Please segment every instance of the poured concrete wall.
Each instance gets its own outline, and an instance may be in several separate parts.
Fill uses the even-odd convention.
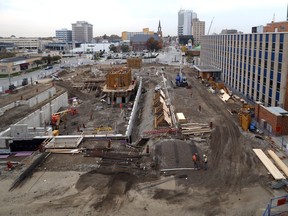
[[[32,107],[52,97],[56,94],[56,89],[55,87],[51,87],[53,88],[48,89],[45,91],[33,97],[26,101],[28,101],[28,106],[31,107]]]
[[[50,122],[51,117],[52,113],[54,113],[58,111],[61,107],[67,107],[68,105],[68,95],[66,91],[65,93],[64,93],[58,97],[34,112],[29,115],[18,122],[15,124],[27,124],[29,128],[30,127],[44,127],[45,125],[45,121],[46,123]]]
[[[130,117],[127,128],[125,135],[128,139],[130,139],[132,131],[133,125],[134,125],[135,117],[137,113],[138,109],[138,104],[140,99],[142,87],[142,76],[140,79],[139,85],[136,96],[135,100]]]
[[[46,90],[47,91],[42,92],[35,96],[27,100],[21,100],[13,102],[5,106],[0,108],[0,116],[4,114],[5,112],[6,111],[16,107],[20,105],[27,105],[30,107],[32,107],[52,97],[56,94],[56,88],[54,87],[52,87]]]

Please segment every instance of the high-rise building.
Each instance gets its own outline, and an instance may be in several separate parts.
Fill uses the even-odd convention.
[[[72,40],[72,30],[69,30],[64,28],[60,30],[56,30],[56,38],[57,38],[62,41],[67,42],[71,42]]]
[[[248,34],[206,35],[201,38],[201,63],[202,67],[213,66],[221,71],[221,78],[225,83],[226,87],[230,88],[234,93],[238,92],[242,98],[255,103],[255,119],[257,122],[257,126],[271,134],[278,135],[288,135],[288,77],[288,32],[282,33],[268,32],[270,33]]]
[[[178,36],[183,35],[191,35],[192,33],[192,19],[197,18],[197,14],[195,13],[191,10],[180,10],[178,13]]]
[[[192,33],[194,41],[195,46],[196,45],[199,45],[201,43],[200,40],[201,36],[205,35],[205,21],[201,21],[197,18],[194,18],[192,21],[193,25],[192,26]]]
[[[92,42],[93,36],[93,25],[88,23],[89,22],[83,21],[77,21],[77,22],[72,24],[72,38],[73,42],[77,42],[88,43]]]
[[[231,88],[245,96],[249,100],[262,102],[266,106],[279,106],[287,110],[288,110],[288,73],[288,32],[284,33],[273,33],[251,34],[210,35],[201,37],[201,65],[211,65],[222,70],[221,79]]]

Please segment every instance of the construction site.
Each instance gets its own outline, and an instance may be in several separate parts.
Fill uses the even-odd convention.
[[[217,83],[208,78],[203,81],[195,69],[187,66],[142,63],[142,59],[127,60],[128,64],[118,65],[105,64],[80,66],[72,70],[66,69],[58,73],[59,80],[44,79],[0,97],[1,130],[0,149],[0,178],[1,206],[0,215],[157,215],[193,215],[197,216],[226,215],[246,216],[263,215],[267,205],[273,197],[279,197],[287,195],[285,182],[288,172],[269,169],[274,166],[260,160],[276,153],[275,160],[282,159],[276,165],[287,160],[285,156],[270,138],[264,134],[256,134],[249,131],[251,120],[249,113],[255,109],[237,96],[232,96],[223,83]],[[196,168],[192,158],[195,153],[200,157]],[[207,169],[204,169],[203,154],[208,157]]]

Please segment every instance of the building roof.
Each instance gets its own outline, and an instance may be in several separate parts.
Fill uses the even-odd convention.
[[[287,111],[280,107],[266,107],[262,106],[271,113],[277,116],[288,115],[288,111]]]
[[[28,57],[22,56],[20,57],[15,57],[2,59],[1,58],[0,63],[10,63],[14,62],[25,61],[30,59],[34,59],[38,57]]]
[[[200,45],[198,46],[197,46],[191,49],[194,51],[201,51],[201,45]]]
[[[194,68],[200,72],[222,72],[221,70],[213,66],[209,65],[194,65]]]

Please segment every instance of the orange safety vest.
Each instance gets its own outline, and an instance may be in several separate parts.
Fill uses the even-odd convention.
[[[193,155],[192,158],[193,161],[196,161],[197,160],[196,155]]]

